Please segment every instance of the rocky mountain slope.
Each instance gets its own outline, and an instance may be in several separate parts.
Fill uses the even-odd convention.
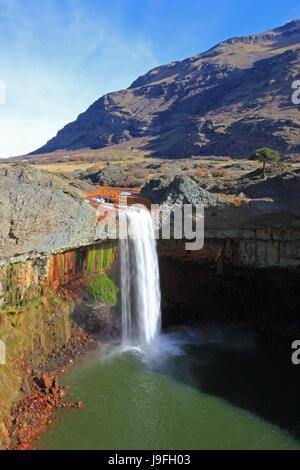
[[[102,148],[116,145],[130,148],[149,150],[151,154],[169,157],[188,157],[192,155],[228,155],[238,157],[248,156],[256,147],[271,146],[286,155],[300,153],[300,121],[299,106],[292,103],[292,82],[299,78],[300,54],[300,20],[296,20],[268,32],[242,37],[234,37],[219,44],[208,51],[182,61],[174,62],[154,69],[137,79],[128,89],[102,96],[73,122],[67,125],[43,147],[37,150],[35,154],[52,152],[59,149]]]

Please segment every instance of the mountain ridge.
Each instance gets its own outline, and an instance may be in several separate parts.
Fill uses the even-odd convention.
[[[287,24],[266,32],[242,37],[233,37],[219,43],[207,51],[186,59],[157,67],[136,79],[127,89],[107,94],[97,100],[73,122],[66,125],[57,135],[32,154],[46,153],[62,149],[75,150],[82,148],[98,149],[120,144],[149,151],[152,155],[174,158],[188,157],[194,155],[227,155],[237,157],[245,157],[257,147],[270,146],[287,155],[300,152],[300,121],[299,108],[292,103],[292,82],[300,77],[300,20],[294,20]]]

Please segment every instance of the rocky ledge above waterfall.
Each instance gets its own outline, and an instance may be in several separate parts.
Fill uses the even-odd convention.
[[[267,176],[266,181],[254,172],[240,178],[236,187],[220,191],[217,187],[208,191],[200,187],[195,181],[187,176],[177,177],[165,187],[160,180],[152,180],[142,189],[142,195],[170,210],[177,204],[203,204],[205,209],[205,247],[196,253],[184,252],[179,241],[171,240],[162,244],[164,250],[182,252],[182,257],[207,258],[209,249],[210,256],[217,260],[221,258],[231,259],[236,263],[261,267],[270,266],[296,266],[300,264],[300,170]],[[41,256],[62,252],[92,243],[109,237],[109,231],[96,231],[97,221],[97,213],[85,200],[85,195],[65,182],[62,178],[37,169],[31,166],[25,167],[18,165],[0,169],[0,264],[7,264]]]
[[[300,172],[286,172],[263,180],[259,174],[253,173],[246,175],[240,179],[239,184],[231,194],[227,192],[219,193],[208,192],[187,176],[177,177],[167,186],[163,186],[160,180],[152,180],[142,189],[142,195],[150,199],[155,203],[167,210],[172,210],[175,205],[194,204],[202,204],[205,209],[205,240],[203,249],[196,252],[186,252],[182,241],[168,240],[161,242],[160,247],[161,254],[173,255],[183,259],[206,260],[226,260],[238,265],[249,265],[257,267],[279,266],[284,267],[296,266],[300,265]]]
[[[174,205],[193,204],[202,204],[205,209],[205,224],[206,230],[221,230],[234,229],[251,230],[275,228],[300,228],[300,173],[294,172],[292,173],[283,173],[275,177],[263,180],[254,176],[251,182],[251,176],[242,178],[234,193],[230,194],[210,192],[202,188],[193,180],[187,176],[176,177],[169,185],[163,186],[160,180],[151,180],[143,189],[141,194],[154,202],[172,210]]]

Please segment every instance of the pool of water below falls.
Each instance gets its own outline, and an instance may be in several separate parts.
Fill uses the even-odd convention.
[[[62,378],[62,382],[70,386],[67,399],[71,401],[83,400],[84,408],[77,410],[56,410],[54,422],[41,436],[37,444],[37,449],[111,449],[116,450],[169,449],[300,449],[300,373],[291,362],[289,345],[274,342],[248,332],[215,328],[193,331],[183,328],[159,336],[158,342],[147,351],[136,348],[126,349],[118,345],[105,345],[97,355],[86,359],[76,365]]]

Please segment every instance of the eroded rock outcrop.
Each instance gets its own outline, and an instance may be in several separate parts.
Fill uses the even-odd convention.
[[[97,238],[95,231],[97,219],[95,210],[76,192],[71,189],[68,185],[64,185],[61,180],[46,172],[38,170],[32,167],[28,168],[17,166],[0,170],[0,264],[7,264],[47,254],[61,252],[78,247],[88,245],[94,242]]]

